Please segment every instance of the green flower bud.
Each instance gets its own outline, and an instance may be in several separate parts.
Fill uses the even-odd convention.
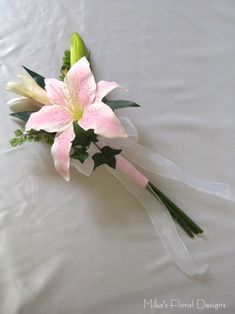
[[[70,56],[70,64],[71,66],[84,56],[87,57],[87,50],[86,48],[83,40],[78,33],[74,32],[71,37],[71,41]]]

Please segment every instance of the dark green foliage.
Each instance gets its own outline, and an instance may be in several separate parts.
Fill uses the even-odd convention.
[[[124,108],[131,107],[139,107],[141,106],[131,101],[119,100],[111,100],[103,99],[103,102],[107,104],[112,110]]]
[[[70,52],[71,51],[68,50],[64,51],[63,62],[62,66],[60,70],[60,80],[64,80],[64,78],[71,66],[70,61]]]
[[[34,80],[38,85],[44,89],[45,89],[45,78],[37,73],[29,69],[24,66],[23,67]]]
[[[19,112],[11,113],[10,115],[23,121],[26,123],[28,120],[30,116],[33,112],[34,111],[21,111],[23,112]]]
[[[14,134],[15,136],[10,140],[10,144],[14,147],[21,145],[26,142],[38,142],[42,140],[51,145],[53,144],[55,134],[51,133],[48,133],[44,131],[43,130],[39,131],[32,130],[25,132],[24,128],[20,129],[15,130]]]
[[[118,149],[114,149],[108,146],[105,146],[99,150],[101,151],[97,153],[92,156],[92,158],[94,161],[94,170],[99,166],[103,164],[106,164],[115,169],[116,164],[116,160],[115,156],[118,154],[120,154],[122,150]]]
[[[74,159],[77,159],[82,163],[87,159],[89,155],[87,151],[82,147],[76,147],[75,146],[74,151],[71,155],[70,157]]]
[[[98,141],[97,136],[92,129],[87,130],[87,131],[80,127],[76,120],[73,124],[75,135],[75,137],[73,141],[72,140],[73,153],[71,154],[71,158],[76,159],[77,159],[82,163],[87,159],[89,155],[87,151],[90,146],[92,142],[94,143]]]
[[[95,134],[93,129],[85,130],[79,126],[79,124],[75,121],[73,124],[75,135],[75,137],[72,143],[72,146],[78,146],[88,149],[91,143],[92,142],[97,142],[97,135]]]

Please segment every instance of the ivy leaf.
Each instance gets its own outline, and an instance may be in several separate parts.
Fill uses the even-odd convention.
[[[34,111],[24,111],[20,112],[17,112],[9,114],[15,118],[17,118],[25,122],[27,122],[30,116]]]
[[[116,160],[115,156],[118,154],[120,154],[122,150],[120,149],[114,149],[108,146],[103,146],[105,147],[101,148],[101,152],[99,152],[93,155],[92,158],[94,162],[94,166],[93,170],[94,170],[99,166],[103,164],[107,164],[108,165],[112,168],[115,169],[116,164]]]
[[[23,67],[34,80],[41,88],[45,89],[45,78],[39,74],[31,70],[24,66]]]
[[[92,158],[94,162],[94,166],[93,170],[94,170],[99,166],[106,163],[105,159],[103,157],[102,153],[97,153],[93,155]]]
[[[131,107],[139,107],[141,106],[131,101],[119,100],[111,100],[103,99],[104,103],[106,103],[112,110],[124,108]]]
[[[74,159],[77,159],[82,163],[87,159],[89,155],[87,151],[83,148],[79,148],[75,147],[74,150],[74,151],[71,155],[70,157]]]
[[[85,130],[79,126],[80,125],[76,122],[73,123],[73,124],[75,136],[74,140],[72,142],[72,146],[80,146],[86,149],[90,146],[91,142],[97,142],[97,135],[95,134],[93,129]]]

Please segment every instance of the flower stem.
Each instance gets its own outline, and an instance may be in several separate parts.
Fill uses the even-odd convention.
[[[190,237],[193,237],[193,234],[198,234],[203,233],[203,230],[188,216],[174,203],[162,192],[157,188],[150,182],[149,182],[146,188],[150,192],[159,200],[163,203],[163,204],[168,210],[171,215]]]

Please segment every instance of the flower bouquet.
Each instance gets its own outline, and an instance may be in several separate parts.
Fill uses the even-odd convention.
[[[128,118],[120,118],[116,115],[116,111],[122,108],[133,107],[140,107],[136,103],[129,100],[110,100],[105,97],[113,90],[121,87],[117,82],[102,81],[96,82],[89,63],[90,56],[83,40],[78,33],[72,33],[70,50],[64,51],[63,64],[60,70],[60,78],[45,78],[41,75],[25,67],[24,72],[20,75],[21,83],[8,82],[7,90],[18,94],[22,97],[11,100],[9,104],[28,102],[32,107],[31,111],[12,112],[11,116],[24,122],[24,127],[16,130],[15,135],[10,142],[13,147],[28,142],[37,141],[46,141],[51,147],[51,152],[55,168],[67,182],[70,178],[70,165],[85,175],[90,176],[93,170],[103,165],[124,184],[129,191],[134,194],[146,209],[157,232],[160,236],[164,246],[170,257],[183,272],[190,276],[203,273],[208,266],[198,267],[191,258],[188,251],[178,233],[173,221],[177,222],[191,238],[202,233],[202,228],[196,223],[181,209],[172,201],[152,182],[147,178],[141,168],[165,177],[180,181],[197,190],[216,195],[227,199],[234,200],[233,193],[228,185],[220,183],[206,182],[189,176],[174,163],[160,155],[138,144],[137,130]],[[156,200],[162,205],[156,208]]]

